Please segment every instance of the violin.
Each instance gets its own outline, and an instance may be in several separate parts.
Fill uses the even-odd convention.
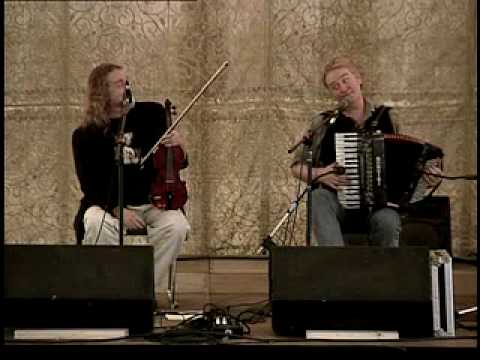
[[[155,178],[151,186],[151,200],[153,205],[161,209],[168,210],[174,210],[183,208],[188,198],[187,190],[185,181],[181,180],[179,173],[183,166],[185,159],[185,155],[183,149],[179,146],[168,147],[161,144],[153,155],[153,165],[156,170]],[[172,123],[172,105],[169,99],[165,99],[165,112],[167,127],[168,129]]]
[[[179,123],[198,99],[219,75],[229,65],[228,61],[225,61],[203,86],[173,123],[171,117],[171,103],[167,98],[165,102],[165,111],[167,123],[167,130],[145,155],[140,161],[140,169],[142,169],[147,159],[153,155],[154,168],[158,170],[151,187],[151,200],[153,205],[162,209],[173,210],[182,208],[186,202],[188,197],[185,182],[181,180],[179,175],[185,156],[180,146],[166,147],[161,143]]]

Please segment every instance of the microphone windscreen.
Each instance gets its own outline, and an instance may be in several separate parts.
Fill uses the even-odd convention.
[[[128,80],[126,81],[125,94],[125,98],[128,105],[129,109],[132,109],[135,105],[135,98],[133,94],[131,86]]]

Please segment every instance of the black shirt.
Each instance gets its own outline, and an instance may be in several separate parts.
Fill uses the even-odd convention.
[[[355,121],[342,113],[337,117],[335,122],[329,126],[322,141],[320,148],[320,164],[314,164],[314,166],[326,166],[336,161],[335,146],[334,137],[335,139],[335,133],[356,132],[375,132],[377,129],[386,134],[392,134],[396,132],[389,114],[389,107],[381,106],[375,108],[365,122],[364,127],[360,129],[356,127]],[[325,117],[330,114],[325,113]]]
[[[81,126],[74,130],[72,137],[72,143],[75,166],[81,189],[84,195],[81,201],[80,207],[75,220],[75,227],[78,242],[83,238],[83,215],[87,208],[94,205],[110,211],[118,205],[118,167],[115,158],[115,139],[120,127],[122,118],[112,119],[108,127],[100,127],[92,123],[87,126]],[[161,104],[152,102],[137,102],[134,108],[129,111],[126,118],[124,133],[131,138],[131,143],[126,145],[136,151],[140,157],[145,155],[160,138],[166,129],[165,111]],[[124,164],[124,205],[137,205],[149,203],[150,188],[154,175],[153,160],[151,155],[144,165],[142,170],[138,164]]]

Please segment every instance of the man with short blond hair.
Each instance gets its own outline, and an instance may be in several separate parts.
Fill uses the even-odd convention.
[[[317,245],[324,246],[345,246],[342,231],[342,224],[345,219],[346,213],[337,196],[337,190],[349,184],[347,176],[336,171],[337,166],[334,141],[335,133],[342,132],[380,132],[384,134],[391,134],[398,133],[394,112],[390,107],[375,105],[362,94],[363,77],[359,67],[349,57],[337,57],[328,62],[324,69],[323,82],[329,92],[339,105],[335,122],[330,122],[334,111],[328,111],[320,113],[314,116],[308,130],[303,136],[309,136],[312,141],[313,162],[312,167],[312,179],[318,178],[318,188],[312,192],[313,234]],[[375,209],[368,215],[370,244],[387,247],[398,247],[401,228],[401,218],[396,208],[391,206],[384,206]],[[308,179],[308,171],[306,155],[300,147],[295,154],[291,167],[292,175],[307,183]],[[433,176],[423,176],[417,187],[415,194],[424,194],[427,188],[432,188],[438,185],[440,178]],[[441,175],[439,158],[429,163],[427,168],[428,172]],[[418,199],[418,195],[413,196]]]

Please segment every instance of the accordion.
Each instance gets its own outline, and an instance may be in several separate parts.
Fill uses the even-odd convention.
[[[335,133],[335,151],[337,165],[344,168],[349,184],[337,190],[338,199],[345,209],[370,209],[389,205],[401,207],[407,206],[423,173],[426,161],[443,157],[443,151],[438,147],[410,136],[399,134],[367,133],[350,132],[350,133]]]

